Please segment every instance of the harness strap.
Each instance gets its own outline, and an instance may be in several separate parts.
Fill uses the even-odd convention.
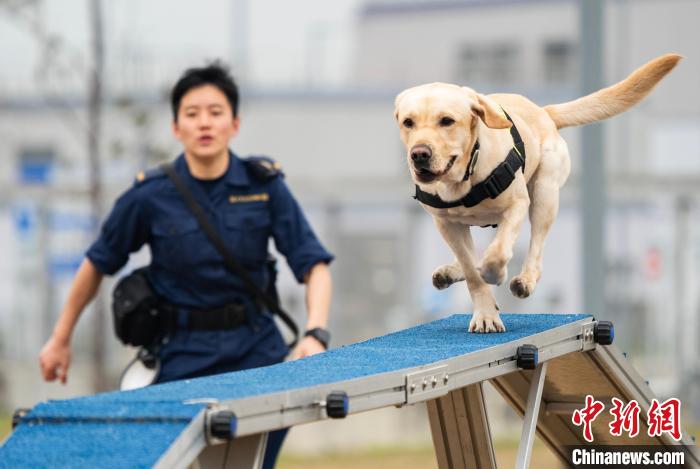
[[[519,133],[513,121],[506,111],[502,108],[503,112],[506,117],[512,124],[510,128],[510,133],[512,138],[514,142],[514,148],[517,153],[522,157],[522,167],[524,172],[525,166],[525,146]]]
[[[464,177],[463,177],[462,181],[467,181],[473,172],[478,159],[480,147],[480,144],[477,138],[470,155],[470,159],[467,166]]]
[[[495,199],[508,188],[513,181],[518,170],[525,168],[525,147],[521,137],[514,123],[508,114],[504,111],[505,116],[512,124],[510,131],[514,144],[503,162],[496,167],[487,178],[473,186],[471,190],[463,197],[455,201],[445,202],[438,196],[423,191],[416,185],[415,199],[422,203],[435,208],[474,207],[487,198]],[[468,178],[469,169],[464,179]]]

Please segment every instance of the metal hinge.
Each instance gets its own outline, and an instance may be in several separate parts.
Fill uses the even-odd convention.
[[[582,339],[583,351],[591,350],[596,348],[596,344],[594,338],[594,323],[584,325],[581,338]]]
[[[445,364],[415,372],[406,375],[406,403],[409,404],[439,397],[447,394],[449,390],[448,385],[449,380],[448,369],[448,365]]]

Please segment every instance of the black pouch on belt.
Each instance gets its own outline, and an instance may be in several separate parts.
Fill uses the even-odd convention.
[[[140,346],[152,346],[164,335],[168,332],[169,318],[166,307],[152,289],[146,274],[147,267],[136,270],[121,279],[114,288],[112,298],[112,309],[115,332],[120,341],[127,345]]]

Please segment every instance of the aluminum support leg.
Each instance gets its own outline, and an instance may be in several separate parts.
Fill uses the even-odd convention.
[[[537,427],[539,412],[542,399],[542,393],[546,375],[547,365],[546,361],[536,367],[531,379],[522,433],[516,463],[516,469],[528,469],[532,454],[532,449]]]
[[[483,394],[482,382],[452,391],[447,395],[427,402],[428,411],[431,429],[439,469],[496,469],[496,464],[487,414]]]
[[[259,469],[262,467],[267,441],[268,433],[262,433],[234,439],[226,443],[206,447],[192,465],[192,469],[224,468],[227,469]]]

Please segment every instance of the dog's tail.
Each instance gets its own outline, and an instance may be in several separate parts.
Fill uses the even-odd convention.
[[[624,112],[647,96],[659,81],[674,68],[683,57],[676,54],[666,54],[650,61],[636,70],[627,78],[616,84],[570,102],[551,105],[544,107],[558,128],[583,125],[602,120]]]

